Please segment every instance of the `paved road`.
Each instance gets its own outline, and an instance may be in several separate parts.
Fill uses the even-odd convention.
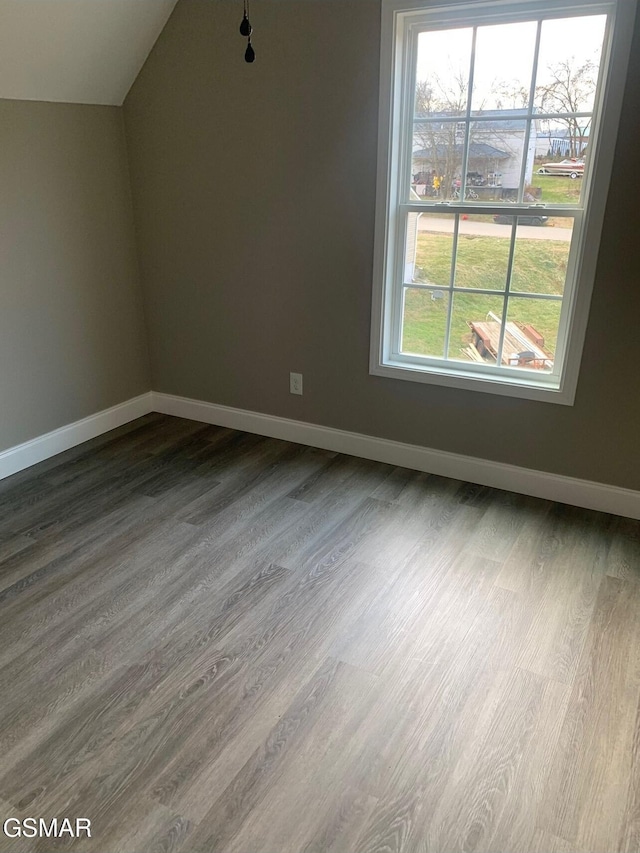
[[[546,225],[544,226],[519,226],[518,235],[523,238],[547,240],[555,240],[570,242],[573,229]],[[511,234],[511,226],[486,222],[471,221],[461,219],[459,233],[467,235],[501,237],[509,238]],[[418,222],[419,231],[428,231],[442,233],[452,233],[453,225],[453,219],[440,218],[430,215],[420,215]]]

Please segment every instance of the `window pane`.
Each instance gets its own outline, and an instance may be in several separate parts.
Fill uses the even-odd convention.
[[[444,213],[442,215],[420,214],[409,214],[406,249],[405,283],[418,282],[446,288],[450,287],[455,216]]]
[[[582,191],[582,178],[588,165],[589,143],[592,124],[591,116],[571,115],[578,113],[589,113],[593,111],[607,17],[601,15],[543,21],[536,88],[536,106],[539,112],[570,114],[565,118],[537,120],[536,161],[532,183],[542,191],[541,200],[550,203],[579,203]]]
[[[472,37],[473,32],[472,28],[425,32],[418,36],[415,115],[452,117],[465,115],[468,101],[468,81],[470,68]]]
[[[536,105],[541,112],[558,113],[593,112],[594,103],[606,23],[605,15],[548,20],[543,22],[542,27],[536,86]],[[564,126],[569,148],[565,153],[569,156],[578,156],[581,152],[571,123],[568,119]]]
[[[406,288],[404,296],[402,338],[401,351],[406,354],[412,354],[436,357],[443,357],[447,323],[449,300],[449,293],[441,290]]]
[[[416,123],[414,127],[412,171],[412,189],[421,197],[449,200],[459,194],[464,148],[465,122],[438,121],[434,122]]]
[[[548,218],[541,213],[519,218],[510,290],[530,293],[562,295],[564,290],[574,222],[572,218]]]
[[[500,319],[503,309],[503,298],[484,295],[454,293],[448,358],[452,359],[489,364],[495,364],[499,334]]]
[[[493,186],[500,187],[500,194],[488,192],[488,196],[505,200],[516,200],[521,179],[523,157],[527,152],[527,166],[525,174],[525,184],[530,185],[533,173],[536,142],[535,133],[530,135],[528,141],[526,136],[527,122],[522,118],[514,115],[510,118],[471,123],[467,177],[467,198],[484,200],[487,194],[484,188]]]
[[[537,156],[531,183],[537,201],[549,204],[579,204],[583,183],[582,177],[586,166],[586,158],[564,158],[552,155]],[[540,146],[540,136],[535,145]]]
[[[512,111],[522,114],[526,111],[529,105],[537,27],[537,22],[527,22],[493,26],[479,27],[477,33],[472,108],[473,112],[492,111]]]
[[[511,297],[508,304],[507,319],[503,352],[503,364],[517,367],[550,371],[553,367],[553,362],[557,341],[561,307],[560,301]]]
[[[499,217],[475,215],[471,217],[461,217],[459,231],[456,258],[455,287],[506,290],[513,217],[508,215]]]

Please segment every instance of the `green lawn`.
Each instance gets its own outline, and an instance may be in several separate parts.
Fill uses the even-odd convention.
[[[583,180],[582,178],[572,179],[570,177],[549,175],[538,175],[536,172],[537,167],[536,165],[532,179],[532,186],[541,188],[543,192],[539,202],[550,204],[557,203],[576,203],[579,201]]]
[[[562,294],[565,280],[569,243],[559,240],[520,240],[516,250],[511,290],[529,293]],[[456,271],[456,286],[471,288],[504,289],[510,242],[508,238],[479,237],[460,235]],[[442,299],[432,300],[432,291],[408,290],[406,295],[403,336],[403,351],[440,356],[443,352],[449,295],[445,292]],[[489,311],[501,316],[503,304],[502,295],[491,296],[471,293],[456,293],[454,297],[449,356],[463,357],[460,352],[471,340],[468,321],[485,319]],[[416,260],[416,279],[443,287],[449,286],[452,240],[447,234],[419,233]],[[560,309],[560,302],[511,298],[508,319],[533,325],[544,337],[546,349],[552,353],[555,349]]]
[[[515,252],[511,290],[532,293],[562,295],[565,281],[570,243],[558,240],[519,239]],[[467,235],[459,235],[455,284],[460,287],[505,290],[510,241],[508,237],[491,237]],[[452,236],[429,232],[419,232],[416,259],[416,280],[444,287],[449,285],[451,268]]]

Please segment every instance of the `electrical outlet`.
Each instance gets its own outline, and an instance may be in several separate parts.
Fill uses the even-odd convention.
[[[303,394],[303,377],[301,373],[296,373],[290,372],[290,394],[301,395]]]

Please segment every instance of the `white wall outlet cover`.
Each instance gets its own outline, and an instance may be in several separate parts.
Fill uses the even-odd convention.
[[[290,372],[290,393],[292,394],[303,395],[303,377],[301,373],[296,373]]]

